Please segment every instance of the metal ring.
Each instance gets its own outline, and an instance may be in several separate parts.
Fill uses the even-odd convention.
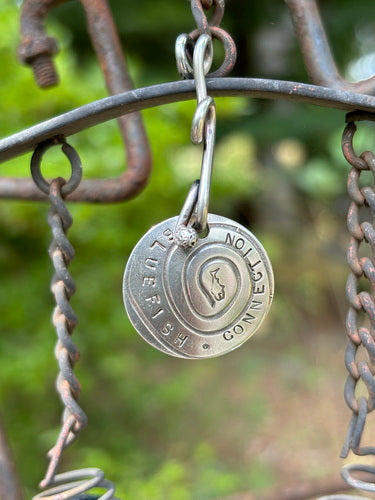
[[[183,33],[178,36],[176,40],[175,47],[175,54],[178,72],[182,78],[188,79],[193,77],[192,57],[194,42],[188,34]]]
[[[342,146],[343,153],[346,159],[351,165],[360,170],[369,170],[370,168],[368,164],[362,156],[363,155],[359,156],[355,153],[353,145],[353,138],[355,133],[357,129],[355,122],[360,121],[375,121],[375,113],[365,111],[358,110],[351,112],[347,113],[346,117],[346,121],[347,125],[345,128],[343,133]]]
[[[62,151],[69,160],[71,167],[71,175],[68,181],[62,186],[61,191],[62,195],[67,195],[74,191],[78,186],[82,177],[82,165],[78,154],[74,148],[66,142],[64,138],[56,137],[52,139],[39,144],[36,148],[32,156],[31,163],[31,172],[33,180],[42,192],[49,194],[50,188],[50,183],[44,177],[41,172],[41,161],[44,154],[50,147],[58,144],[62,144]]]
[[[366,491],[370,491],[375,492],[375,484],[371,483],[358,479],[357,479],[350,474],[352,472],[366,472],[375,476],[375,468],[371,466],[359,464],[349,464],[344,466],[341,470],[341,475],[345,482],[354,488],[360,489]]]
[[[344,156],[348,163],[354,167],[359,170],[368,170],[369,168],[365,161],[355,153],[353,145],[353,141],[354,135],[357,129],[354,121],[349,121],[346,126],[343,133],[342,140],[342,151]]]
[[[366,111],[357,110],[352,112],[347,113],[346,118],[346,123],[352,123],[358,121],[375,121],[375,113],[368,112]]]
[[[214,3],[214,11],[211,18],[209,23],[202,7],[206,8],[209,4],[207,1],[203,3],[203,0],[191,0],[191,9],[200,34],[204,33],[208,33],[212,26],[219,26],[222,20],[224,14],[225,4],[225,0],[214,0],[214,2],[210,2],[210,4]]]
[[[175,47],[175,51],[177,67],[179,74],[184,78],[188,79],[194,77],[193,59],[196,45],[194,40],[187,34],[182,34],[177,37]],[[211,67],[212,63],[213,52],[211,43],[209,47],[209,52],[204,54],[204,60],[203,64],[204,72],[204,76],[208,73]]]
[[[225,55],[224,60],[220,67],[215,71],[206,75],[212,78],[227,76],[233,68],[236,61],[237,55],[237,51],[235,43],[232,37],[224,30],[216,26],[209,26],[209,34],[214,38],[218,40],[222,43],[224,47]],[[197,40],[202,33],[201,33],[199,29],[196,29],[189,34],[190,39]]]

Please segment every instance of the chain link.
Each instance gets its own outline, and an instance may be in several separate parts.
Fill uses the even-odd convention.
[[[225,9],[225,0],[213,0],[209,1],[199,0],[191,0],[191,5],[192,13],[196,23],[198,29],[201,34],[205,33],[210,34],[210,27],[213,26],[219,27],[223,18]],[[208,10],[212,8],[215,8],[209,22],[204,10]]]
[[[224,14],[225,6],[225,0],[191,0],[191,10],[197,26],[198,27],[189,34],[184,34],[179,36],[179,48],[176,44],[176,55],[178,70],[182,78],[194,78],[194,73],[192,63],[194,47],[197,41],[202,34],[206,34],[215,39],[219,40],[223,45],[225,54],[223,63],[217,70],[211,73],[205,72],[208,77],[221,77],[225,76],[232,70],[236,60],[237,55],[236,46],[231,36],[223,29],[220,26]],[[214,10],[210,20],[208,20],[205,11],[214,8]]]
[[[50,488],[35,496],[33,500],[46,499],[53,500],[75,498],[88,498],[84,496],[77,496],[90,490],[95,487],[103,488],[107,490],[102,496],[94,498],[105,500],[113,498],[114,486],[104,479],[104,473],[98,469],[83,469],[56,475],[60,463],[63,451],[75,440],[80,432],[87,425],[87,417],[77,401],[81,388],[80,384],[74,373],[74,367],[79,358],[79,352],[71,337],[77,323],[77,317],[69,302],[77,287],[68,269],[75,254],[73,247],[67,237],[67,231],[71,227],[73,219],[64,202],[64,196],[77,187],[82,175],[81,163],[77,152],[60,137],[39,145],[36,149],[31,160],[31,170],[34,181],[41,190],[45,191],[47,185],[51,206],[48,216],[48,223],[51,227],[53,238],[49,250],[49,254],[55,270],[51,283],[51,288],[56,304],[52,319],[58,339],[55,349],[55,354],[59,368],[59,372],[56,383],[56,387],[64,406],[61,429],[55,445],[48,453],[49,463],[45,477],[40,484],[41,489]],[[56,178],[49,182],[44,179],[40,171],[40,162],[46,150],[53,145],[62,143],[62,150],[71,162],[72,174],[68,182],[60,177]]]
[[[355,121],[369,119],[375,122],[375,114],[355,112],[347,114],[347,125],[343,133],[342,146],[344,156],[351,166],[348,178],[348,193],[351,201],[348,209],[347,222],[350,238],[347,253],[347,259],[350,270],[346,286],[346,292],[349,305],[346,321],[346,330],[349,342],[346,350],[345,361],[348,375],[344,391],[345,401],[352,412],[352,416],[343,448],[340,456],[345,459],[350,451],[357,455],[375,455],[375,446],[361,446],[361,440],[368,414],[375,409],[375,294],[375,203],[375,155],[367,150],[357,157],[352,143],[356,130]],[[368,491],[375,491],[375,483],[360,481],[352,476],[352,472],[363,471],[375,475],[375,468],[358,464],[349,464],[342,469],[342,476],[351,486]],[[362,174],[367,171],[372,173],[374,179],[371,185],[363,185]],[[363,393],[365,388],[366,395],[358,395]]]

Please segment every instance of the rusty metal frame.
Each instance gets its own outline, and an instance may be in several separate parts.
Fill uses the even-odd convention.
[[[6,138],[0,140],[0,163],[33,150],[39,143],[60,135],[67,137],[97,124],[125,115],[144,109],[178,101],[195,99],[194,81],[185,80],[141,88],[112,96],[95,101],[38,124]],[[237,96],[267,99],[282,99],[350,111],[358,110],[371,112],[375,112],[375,96],[371,96],[312,85],[286,81],[243,78],[214,78],[207,81],[207,88],[212,96]],[[22,180],[24,187],[24,192],[19,193],[18,198],[40,200],[47,198],[38,189],[29,196],[34,184],[31,179],[22,179],[9,177],[0,179],[0,198],[14,198],[15,187]],[[84,192],[84,200],[92,202],[109,201],[116,201],[112,195],[103,201],[103,196],[98,197],[97,186],[97,180],[86,180],[83,190],[77,194],[78,190],[67,197],[72,201],[82,201],[82,192]],[[116,189],[117,179],[105,181],[107,186],[112,186]]]
[[[78,201],[101,202],[116,202],[128,199],[139,193],[147,182],[151,169],[151,153],[140,113],[135,113],[129,116],[117,115],[118,121],[127,159],[127,168],[123,174],[113,179],[92,179],[82,181],[74,194],[74,199]],[[133,90],[133,85],[127,69],[122,48],[113,18],[106,0],[79,0],[85,11],[89,35],[104,76],[107,88],[111,94],[115,94]],[[66,2],[68,0],[25,0],[21,11],[21,31],[22,39],[19,49],[20,58],[32,67],[37,83],[43,88],[59,83],[52,57],[58,52],[56,40],[46,34],[44,23],[46,16],[51,9]],[[0,198],[40,199],[40,191],[30,179],[2,177],[0,181]]]
[[[0,140],[0,163],[34,149],[38,143],[62,134],[68,136],[78,133],[82,130],[129,113],[166,104],[195,98],[195,91],[194,82],[190,80],[185,80],[155,85],[123,93],[95,101],[45,121],[8,137]],[[357,110],[375,112],[375,96],[360,94],[307,84],[287,81],[249,78],[227,78],[215,78],[207,80],[207,88],[214,97],[233,97],[238,96],[265,99],[282,99],[325,107],[351,111]]]
[[[104,74],[109,92],[119,95],[88,104],[23,131],[0,141],[0,162],[37,147],[38,143],[61,134],[67,136],[98,123],[114,118],[118,119],[127,152],[128,169],[118,179],[91,179],[82,181],[81,185],[70,197],[71,201],[110,202],[126,200],[138,194],[146,183],[150,173],[150,151],[140,115],[136,112],[145,108],[194,97],[193,83],[185,81],[168,83],[147,88],[134,90],[125,64],[121,46],[110,10],[105,0],[79,0],[86,13],[90,37]],[[318,8],[315,0],[284,0],[289,8],[310,78],[317,86],[292,82],[281,82],[276,80],[219,78],[208,80],[208,88],[214,96],[242,96],[277,99],[282,98],[351,111],[355,109],[374,112],[375,76],[363,82],[349,83],[340,76],[331,53]],[[42,87],[57,83],[57,76],[51,59],[57,50],[56,41],[45,33],[44,19],[50,10],[67,0],[25,0],[21,17],[23,39],[19,50],[21,58],[33,67],[37,81]],[[22,179],[15,177],[2,177],[0,181],[0,198],[43,199],[43,195],[37,189],[31,179]],[[212,2],[202,0],[202,6],[209,7]]]
[[[138,111],[155,106],[195,98],[194,81],[171,82],[134,90],[126,68],[120,42],[106,0],[79,0],[86,13],[91,40],[103,71],[109,92],[114,95],[85,105],[0,140],[0,163],[31,151],[41,142],[60,136],[70,136],[82,130],[114,118],[118,118],[127,153],[128,169],[117,179],[93,179],[83,181],[79,189],[67,197],[70,201],[109,202],[125,200],[137,194],[146,183],[150,172],[150,152],[144,129]],[[375,76],[360,82],[348,82],[340,75],[331,52],[317,5],[316,0],[284,0],[289,8],[309,76],[316,85],[284,81],[247,78],[223,78],[207,79],[207,88],[212,96],[237,96],[268,99],[282,99],[350,111],[362,111],[375,114]],[[55,40],[47,36],[44,29],[44,20],[49,10],[67,0],[25,0],[22,21],[23,41],[20,48],[20,54],[24,61],[32,65],[38,81],[42,87],[57,83],[57,77],[51,59],[58,49]],[[22,494],[0,424],[0,495],[11,500],[21,500]],[[4,176],[0,181],[0,198],[16,198],[37,200],[47,198],[35,186],[32,180]],[[205,9],[212,6],[212,0],[200,0]]]
[[[327,37],[316,1],[317,0],[284,0],[288,6],[304,59],[306,68],[311,80],[314,84],[341,90],[372,95],[375,95],[375,76],[370,77],[369,79],[357,82],[350,82],[346,80],[340,75],[331,52]]]

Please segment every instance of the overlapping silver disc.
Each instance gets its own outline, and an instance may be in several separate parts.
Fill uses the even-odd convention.
[[[207,358],[222,355],[236,348],[253,335],[265,318],[271,305],[274,288],[272,268],[265,250],[252,233],[242,226],[224,217],[208,214],[209,233],[191,248],[182,248],[174,242],[174,233],[178,218],[171,218],[150,229],[137,244],[129,258],[124,274],[123,289],[125,308],[132,323],[140,335],[153,346],[170,355],[185,358]]]

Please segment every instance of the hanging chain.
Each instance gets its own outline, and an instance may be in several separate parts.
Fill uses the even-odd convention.
[[[341,454],[344,459],[350,451],[358,455],[375,455],[375,447],[361,447],[361,440],[367,416],[375,407],[375,226],[375,201],[374,180],[368,185],[362,186],[361,175],[366,171],[371,172],[375,180],[375,155],[369,151],[365,151],[358,157],[354,151],[353,140],[356,130],[355,121],[364,120],[375,121],[375,114],[360,112],[354,112],[347,115],[347,125],[343,134],[342,145],[344,156],[351,166],[348,178],[348,191],[351,202],[348,210],[347,223],[349,232],[351,236],[347,252],[347,258],[350,269],[346,290],[349,305],[346,322],[346,327],[349,343],[346,350],[345,363],[349,373],[345,386],[345,400],[352,413],[347,435]],[[351,475],[352,472],[361,471],[375,475],[375,467],[358,464],[351,464],[343,467],[342,476],[350,486],[367,491],[375,491],[375,484],[357,479]]]
[[[86,426],[87,418],[77,401],[80,391],[80,384],[74,373],[74,366],[79,359],[79,352],[71,337],[77,323],[77,317],[70,304],[70,300],[76,289],[74,281],[68,270],[71,261],[74,257],[74,250],[67,237],[67,232],[73,222],[72,217],[65,204],[64,197],[73,191],[79,184],[82,174],[81,162],[77,153],[62,137],[38,145],[34,153],[31,162],[31,172],[35,183],[43,192],[49,195],[51,206],[48,216],[48,222],[52,231],[53,239],[49,249],[49,254],[53,264],[55,272],[52,279],[51,287],[56,303],[53,315],[53,322],[58,338],[55,350],[55,354],[59,367],[59,374],[56,382],[56,386],[64,406],[61,429],[55,445],[48,453],[49,463],[45,477],[40,483],[40,487],[49,489],[35,496],[33,500],[45,498],[53,500],[75,498],[88,498],[84,496],[77,496],[97,487],[107,489],[106,493],[99,497],[90,497],[105,500],[113,499],[114,489],[113,484],[105,480],[102,470],[91,468],[72,471],[60,474],[56,474],[64,450],[75,440],[82,429]],[[62,144],[62,150],[71,163],[72,174],[68,182],[59,176],[50,182],[44,179],[40,169],[41,160],[46,150],[55,144]]]
[[[225,54],[224,60],[221,66],[215,71],[208,74],[209,68],[205,67],[205,74],[209,77],[221,77],[225,76],[232,70],[236,60],[237,53],[235,44],[231,36],[223,29],[220,26],[224,14],[225,6],[225,0],[191,0],[191,8],[197,26],[198,27],[189,34],[180,35],[176,43],[176,55],[178,71],[183,78],[194,78],[194,70],[192,65],[194,46],[199,37],[204,34],[208,35],[212,38],[219,40],[223,46]],[[204,10],[214,9],[210,20],[208,20]]]

